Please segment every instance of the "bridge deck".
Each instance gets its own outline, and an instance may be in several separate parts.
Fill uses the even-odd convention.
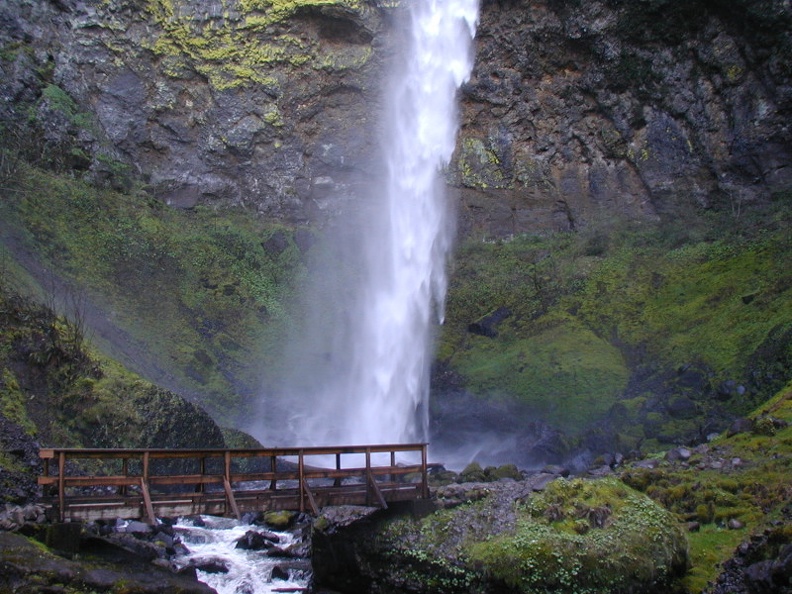
[[[388,502],[428,499],[427,444],[294,448],[178,450],[150,449],[41,449],[40,456],[44,462],[44,471],[38,482],[44,489],[43,502],[60,521],[87,521],[101,519],[140,518],[155,524],[156,518],[200,514],[220,515],[241,517],[244,512],[277,510],[308,511],[316,515],[323,506],[352,504],[388,507]],[[408,459],[397,463],[397,456]]]

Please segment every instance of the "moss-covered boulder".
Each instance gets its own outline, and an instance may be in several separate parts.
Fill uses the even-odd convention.
[[[525,482],[493,483],[490,495],[468,504],[436,512],[422,519],[401,515],[377,515],[347,527],[321,530],[314,534],[313,564],[317,583],[345,592],[394,593],[398,592],[443,593],[455,592],[478,593],[574,593],[671,592],[687,567],[687,541],[676,517],[649,499],[614,478],[598,480],[555,480],[540,494],[534,494]]]

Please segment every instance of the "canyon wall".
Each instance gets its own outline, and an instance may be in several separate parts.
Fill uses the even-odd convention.
[[[93,180],[129,189],[141,180],[147,192],[173,207],[239,206],[292,223],[322,222],[337,213],[362,184],[375,179],[382,76],[398,34],[392,25],[400,3],[386,0],[308,0],[297,2],[250,0],[115,0],[110,2],[67,0],[9,0],[0,10],[1,115],[7,144],[36,144],[35,157]],[[458,191],[463,230],[498,236],[537,230],[576,229],[602,217],[649,218],[683,215],[686,206],[744,209],[792,184],[792,134],[788,122],[792,101],[792,8],[787,0],[637,0],[483,0],[475,73],[462,92],[463,131],[447,179]]]

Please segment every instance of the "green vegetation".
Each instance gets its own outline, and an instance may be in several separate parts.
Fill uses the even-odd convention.
[[[491,496],[451,509],[441,510],[419,521],[406,518],[393,519],[384,523],[372,544],[387,560],[388,582],[407,586],[416,578],[426,588],[421,591],[484,591],[482,584],[527,594],[548,592],[571,593],[597,593],[639,591],[670,591],[687,568],[687,541],[676,517],[647,498],[614,478],[599,480],[556,480],[542,493],[526,497],[523,502],[506,503]]]
[[[92,317],[92,321],[111,315],[113,324],[125,334],[126,357],[136,360],[140,370],[156,375],[162,368],[173,375],[186,394],[193,395],[218,419],[232,425],[236,415],[245,415],[242,399],[259,389],[262,370],[273,367],[289,317],[287,312],[298,277],[303,273],[302,255],[295,242],[292,229],[233,211],[215,212],[199,207],[187,212],[170,209],[144,195],[130,195],[99,189],[66,177],[60,177],[20,164],[11,196],[0,207],[5,220],[23,234],[18,240],[41,256],[44,264],[65,281],[80,287],[72,313]],[[56,291],[39,277],[41,298],[54,301]],[[111,350],[113,340],[103,344],[101,336],[94,335],[97,345]]]
[[[724,435],[707,445],[696,449],[690,459],[681,464],[664,461],[655,469],[628,468],[622,475],[622,479],[633,487],[642,491],[675,514],[680,520],[700,524],[701,529],[689,535],[691,567],[684,581],[688,592],[700,592],[719,572],[718,564],[730,556],[739,543],[777,521],[780,526],[789,526],[788,510],[783,509],[792,498],[792,487],[789,482],[792,471],[792,381],[773,398],[752,413],[753,430],[729,436]],[[730,521],[738,521],[744,528],[729,527]],[[792,542],[792,534],[787,530],[785,542]]]
[[[5,278],[0,278],[0,416],[17,425],[41,444],[63,447],[191,447],[206,446],[221,447],[224,443],[223,436],[207,414],[179,397],[144,380],[112,361],[103,359],[91,349],[85,337],[84,319],[59,317],[52,310],[17,292]],[[5,459],[0,466],[8,471],[9,463]]]
[[[666,441],[678,440],[695,429],[683,413],[671,420],[667,411],[678,398],[690,398],[704,417],[715,407],[743,415],[777,390],[779,385],[758,386],[738,396],[727,397],[716,403],[705,397],[728,379],[748,386],[757,373],[757,352],[788,326],[792,300],[788,262],[792,254],[788,200],[781,195],[774,203],[749,216],[736,217],[729,214],[695,213],[683,223],[668,222],[657,225],[612,221],[592,225],[579,233],[516,237],[508,240],[468,240],[459,247],[453,265],[445,323],[439,341],[438,358],[463,377],[467,386],[483,399],[517,399],[526,404],[530,413],[574,434],[606,416],[619,422],[625,443],[641,444],[661,433]],[[511,314],[498,324],[495,337],[469,333],[468,326],[501,307]],[[626,391],[628,380],[639,370],[664,386]],[[679,384],[679,370],[696,369],[702,384],[694,389]],[[664,391],[668,399],[661,408],[650,409],[650,402]]]
[[[44,104],[50,109],[61,112],[68,120],[71,125],[79,129],[90,129],[93,123],[91,114],[81,111],[75,101],[61,88],[53,84],[49,84],[43,88],[40,102]]]
[[[558,480],[550,484],[545,492],[531,497],[518,511],[516,533],[503,535],[471,545],[469,552],[471,564],[484,564],[492,575],[517,591],[529,593],[546,591],[578,593],[635,591],[639,586],[655,589],[664,584],[669,587],[686,568],[686,539],[674,516],[615,479],[592,481],[577,479],[572,481]]]

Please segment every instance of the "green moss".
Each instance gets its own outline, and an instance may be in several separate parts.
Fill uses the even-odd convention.
[[[15,376],[8,368],[2,368],[0,375],[0,412],[3,416],[22,427],[29,435],[36,435],[36,426],[28,416],[26,404],[27,397],[20,388]]]
[[[471,565],[483,564],[489,574],[521,592],[610,592],[625,591],[643,584],[671,584],[686,562],[686,540],[674,517],[642,495],[615,480],[595,481],[559,480],[550,484],[545,492],[530,498],[519,511],[516,531],[470,545],[467,549]],[[588,524],[589,528],[581,529],[582,524]]]
[[[650,226],[610,220],[596,223],[578,233],[519,237],[497,241],[467,240],[456,252],[447,302],[447,318],[440,337],[438,357],[466,380],[467,386],[482,398],[518,399],[530,405],[543,418],[574,432],[608,414],[628,443],[650,447],[654,440],[671,442],[692,437],[699,429],[693,417],[673,418],[659,409],[645,409],[658,394],[624,394],[628,376],[640,366],[667,383],[667,394],[690,399],[703,415],[715,407],[725,407],[733,414],[744,414],[768,394],[756,390],[722,404],[703,397],[702,390],[685,389],[673,383],[678,371],[694,364],[704,383],[714,389],[724,380],[752,381],[758,349],[774,336],[782,337],[792,303],[792,290],[784,264],[792,255],[785,228],[791,220],[781,201],[743,220],[736,230],[728,214],[706,218],[692,212],[683,227],[673,222]],[[512,314],[499,324],[495,338],[470,334],[467,326],[497,308],[506,308]],[[778,365],[759,374],[786,377]],[[710,241],[708,233],[720,236]]]
[[[290,320],[288,310],[298,278],[305,268],[289,227],[264,222],[237,211],[216,212],[200,208],[185,212],[169,209],[150,199],[96,189],[79,182],[58,177],[24,166],[20,173],[26,188],[34,189],[3,203],[3,214],[28,236],[28,246],[41,254],[45,262],[91,294],[96,304],[115,312],[115,320],[134,344],[137,340],[165,366],[219,419],[231,425],[240,402],[240,390],[251,392],[260,387],[260,369],[271,367],[280,350],[280,341]],[[285,238],[277,253],[268,251],[263,245],[277,232]],[[107,347],[100,337],[94,337],[100,347]]]
[[[656,253],[638,253],[627,247],[604,262],[590,277],[580,300],[579,315],[596,329],[603,332],[616,332],[620,338],[633,344],[648,344],[654,355],[674,366],[680,366],[692,360],[701,360],[719,373],[744,366],[748,357],[775,325],[784,321],[783,311],[792,306],[792,292],[777,283],[785,276],[776,259],[789,248],[776,238],[738,248],[722,242],[688,244],[663,255]],[[748,287],[764,297],[765,303],[746,304],[743,298]]]
[[[483,337],[470,338],[474,347],[454,358],[454,363],[464,369],[468,385],[475,393],[490,397],[516,399],[554,425],[573,432],[581,430],[588,424],[602,417],[616,401],[626,384],[629,373],[618,349],[596,336],[589,330],[570,321],[556,325],[522,340],[494,340]]]
[[[294,512],[286,511],[273,511],[271,512],[267,512],[262,516],[265,523],[273,528],[282,530],[287,528],[294,522],[296,515]]]
[[[71,124],[81,129],[91,129],[92,125],[92,116],[85,112],[80,111],[75,101],[61,88],[53,84],[49,84],[43,88],[40,101],[45,103],[49,108],[63,113],[67,117]]]
[[[732,555],[737,546],[745,538],[745,533],[741,531],[730,530],[714,525],[708,525],[695,532],[689,533],[691,568],[684,580],[684,584],[688,592],[701,592],[711,582],[715,579],[720,571],[719,565],[725,559]]]

